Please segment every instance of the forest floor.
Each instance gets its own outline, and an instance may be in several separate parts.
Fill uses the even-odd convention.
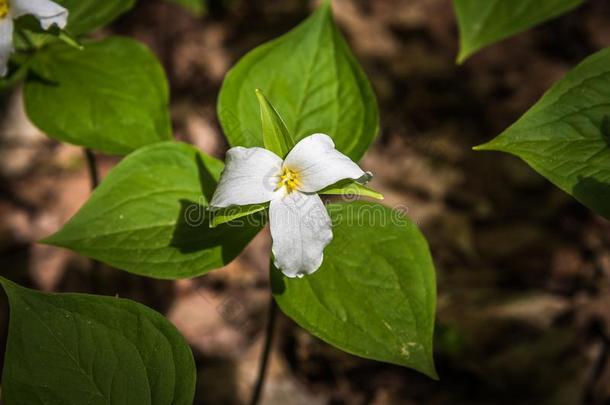
[[[437,269],[438,306],[435,356],[441,381],[435,382],[411,370],[352,357],[318,340],[281,315],[278,324],[263,404],[610,404],[610,224],[583,207],[514,157],[498,153],[475,152],[470,148],[493,138],[525,112],[552,84],[588,55],[610,44],[610,2],[593,0],[570,14],[484,50],[463,65],[456,67],[457,31],[450,0],[334,0],[335,16],[372,82],[380,103],[381,133],[361,165],[376,174],[373,186],[386,195],[385,205],[408,207],[409,216],[418,224],[429,241]],[[145,279],[105,267],[97,274],[92,274],[90,261],[71,252],[34,243],[55,231],[82,205],[91,191],[82,149],[49,140],[28,122],[23,111],[20,90],[5,97],[0,128],[0,269],[11,279],[45,291],[83,291],[132,298],[166,314],[192,345],[199,373],[196,404],[240,404],[248,397],[256,375],[269,296],[268,271],[269,234],[265,231],[252,242],[245,253],[227,267],[196,279],[174,282]],[[215,114],[216,98],[225,73],[240,56],[259,44],[286,31],[306,17],[314,5],[306,1],[234,0],[230,6],[215,5],[204,18],[196,18],[178,6],[158,0],[146,0],[104,32],[133,36],[149,45],[167,69],[172,95],[171,110],[176,137],[222,159],[227,147]],[[118,161],[115,157],[98,157],[103,174]],[[7,310],[0,311],[6,329]]]

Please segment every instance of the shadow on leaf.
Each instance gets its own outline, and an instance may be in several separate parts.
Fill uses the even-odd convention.
[[[196,162],[198,170],[199,180],[202,194],[206,201],[211,201],[215,190],[218,183],[214,175],[210,172],[208,168],[203,161],[201,155],[197,154],[196,157]]]
[[[592,177],[584,177],[580,176],[577,183],[572,190],[573,195],[580,201],[598,214],[609,220],[610,218],[610,182],[604,182]]]
[[[272,293],[274,295],[282,295],[286,289],[286,282],[284,277],[282,273],[279,269],[275,267],[273,263],[273,258],[270,264],[270,277]]]
[[[215,248],[221,248],[223,262],[227,263],[234,259],[243,249],[248,242],[259,232],[263,225],[262,221],[253,220],[249,221],[234,221],[213,228],[209,227],[210,219],[207,202],[211,200],[214,191],[217,185],[216,179],[202,160],[201,156],[197,155],[196,160],[202,195],[198,201],[181,199],[179,216],[176,220],[170,246],[176,248],[182,253],[187,254]]]

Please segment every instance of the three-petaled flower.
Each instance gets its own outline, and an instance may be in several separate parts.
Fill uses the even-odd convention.
[[[8,61],[13,50],[13,35],[14,25],[13,20],[25,15],[32,15],[39,20],[42,28],[46,30],[55,24],[62,29],[66,27],[68,15],[68,10],[50,0],[0,0],[0,76],[6,75]]]
[[[270,230],[273,241],[272,249],[276,267],[289,277],[298,277],[315,272],[321,266],[323,259],[323,250],[332,240],[331,220],[324,204],[317,192],[344,179],[358,180],[370,177],[348,157],[336,150],[331,138],[324,134],[314,134],[303,139],[295,145],[284,160],[269,150],[257,147],[252,148],[234,147],[227,152],[226,165],[210,204],[211,209],[223,208],[236,205],[240,206],[270,202],[269,211]]]

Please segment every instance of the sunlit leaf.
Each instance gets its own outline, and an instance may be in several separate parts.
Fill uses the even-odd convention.
[[[355,160],[359,160],[367,149],[378,131],[378,113],[376,101],[370,85],[362,69],[353,55],[333,20],[330,5],[325,4],[310,17],[290,32],[253,50],[240,60],[226,76],[219,98],[218,115],[230,145],[251,147],[264,145],[260,124],[260,109],[254,89],[261,89],[282,116],[289,132],[296,141],[315,133],[326,133],[332,137],[338,149]]]
[[[198,151],[193,147],[182,143],[165,142],[143,148],[130,155],[112,169],[79,212],[57,233],[44,241],[49,244],[68,248],[126,271],[155,278],[177,279],[195,276],[223,266],[233,260],[260,229],[263,223],[237,225],[232,223],[210,228],[208,205],[223,167],[221,162]]]
[[[2,378],[2,401],[8,405],[36,404],[163,405],[192,405],[195,386],[195,367],[192,354],[184,339],[166,319],[147,307],[125,299],[78,294],[46,294],[21,287],[5,279],[0,280],[9,298],[10,318],[7,347]]]
[[[610,49],[605,49],[591,56],[575,68],[563,79],[557,83],[543,96],[541,100],[514,124],[490,142],[476,148],[478,150],[492,150],[508,152],[519,157],[556,185],[602,216],[610,219],[610,139],[608,131],[608,118],[610,114]]]
[[[82,51],[62,43],[51,46],[37,53],[30,67],[31,71],[25,85],[25,103],[28,116],[41,129],[51,137],[111,154],[126,154],[144,145],[171,139],[171,129],[168,108],[169,99],[167,83],[163,69],[152,53],[138,42],[125,38],[111,37],[100,42],[84,43],[85,47]]]
[[[458,22],[460,34],[460,53],[458,57],[458,63],[462,62],[482,48],[522,31],[567,12],[581,4],[584,0],[454,0],[454,6]]]
[[[314,274],[300,278],[287,278],[277,269],[271,268],[273,294],[282,311],[311,333],[342,350],[363,357],[411,367],[434,378],[436,374],[432,356],[432,344],[435,319],[436,294],[435,273],[427,243],[414,224],[400,213],[375,203],[355,202],[347,204],[333,204],[328,206],[333,222],[333,242],[325,249],[323,265]]]
[[[109,23],[132,8],[135,4],[137,0],[105,0],[101,1],[97,0],[53,0],[57,3],[60,4],[69,10],[69,17],[66,29],[71,35],[80,35],[92,31]]]

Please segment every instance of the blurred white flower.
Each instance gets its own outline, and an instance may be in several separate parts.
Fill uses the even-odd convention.
[[[348,157],[336,150],[331,138],[324,134],[314,134],[303,139],[295,145],[284,160],[269,150],[257,147],[252,148],[234,147],[227,152],[226,165],[210,205],[211,209],[239,205],[246,205],[270,202],[269,213],[270,225],[273,242],[272,249],[275,258],[274,265],[289,277],[298,277],[315,272],[321,266],[323,259],[323,250],[332,240],[331,220],[325,207],[317,192],[343,179],[354,179],[369,178],[362,169]]]
[[[13,50],[13,31],[14,27],[13,20],[25,15],[32,15],[39,20],[42,28],[46,30],[53,25],[56,25],[62,29],[66,27],[68,16],[68,10],[50,0],[0,0],[0,76],[6,75],[8,61]]]

